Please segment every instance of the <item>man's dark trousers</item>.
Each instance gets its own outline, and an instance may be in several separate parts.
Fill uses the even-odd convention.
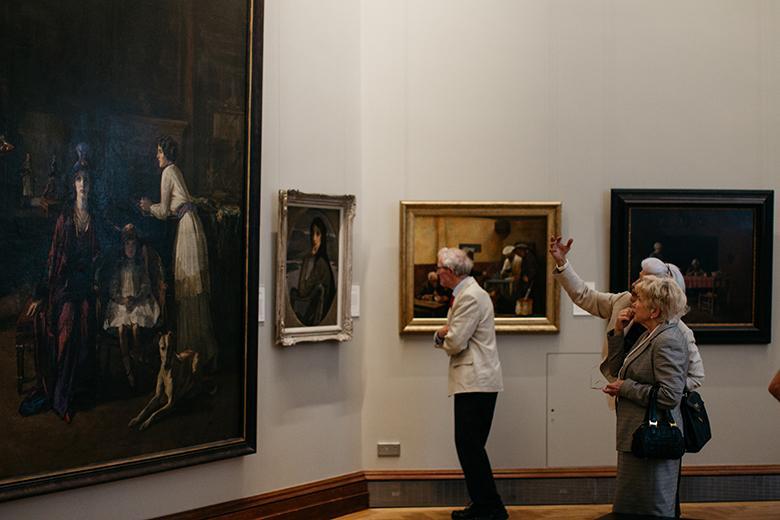
[[[503,508],[503,503],[497,492],[488,456],[485,447],[491,427],[497,396],[497,392],[470,392],[454,394],[454,419],[455,441],[458,456],[465,478],[468,491],[473,504],[480,509],[490,510],[496,508]]]

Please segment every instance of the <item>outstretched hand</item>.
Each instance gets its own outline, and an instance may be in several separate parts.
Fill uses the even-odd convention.
[[[558,266],[563,266],[566,262],[566,256],[570,250],[574,240],[571,238],[564,244],[562,241],[562,237],[551,236],[549,243],[549,251]]]

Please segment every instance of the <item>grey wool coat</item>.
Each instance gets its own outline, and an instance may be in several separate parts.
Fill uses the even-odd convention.
[[[685,335],[677,325],[676,321],[661,323],[657,328],[640,336],[631,352],[627,354],[623,347],[624,336],[613,331],[608,334],[608,354],[601,366],[602,372],[624,381],[619,391],[616,406],[617,423],[616,434],[616,450],[621,451],[630,451],[633,434],[643,421],[652,386],[657,383],[659,387],[657,401],[659,410],[670,410],[677,425],[682,431],[682,420],[680,412],[680,403],[685,387],[689,360]]]

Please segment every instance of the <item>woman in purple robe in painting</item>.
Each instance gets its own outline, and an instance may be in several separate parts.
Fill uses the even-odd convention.
[[[76,399],[91,401],[95,394],[96,356],[96,293],[95,274],[99,251],[94,221],[89,208],[90,179],[89,168],[85,161],[74,166],[70,184],[70,200],[57,220],[48,257],[47,286],[42,292],[42,298],[45,302],[45,334],[39,347],[44,355],[38,362],[43,365],[43,389],[50,405],[64,421],[71,422],[73,415],[73,404]]]

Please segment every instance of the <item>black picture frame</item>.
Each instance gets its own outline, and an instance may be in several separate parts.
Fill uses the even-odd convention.
[[[179,144],[179,162],[190,191],[207,237],[212,298],[211,311],[221,356],[197,401],[186,403],[142,432],[127,423],[152,395],[159,361],[156,337],[149,339],[152,358],[142,388],[137,364],[135,387],[117,379],[115,367],[108,398],[96,398],[97,404],[67,420],[48,411],[22,418],[17,411],[34,384],[32,348],[19,344],[19,321],[2,321],[3,370],[19,374],[1,386],[2,413],[14,419],[0,423],[4,447],[0,456],[0,502],[138,476],[257,452],[257,393],[261,132],[264,0],[227,0],[217,3],[165,0],[147,5],[153,11],[131,4],[88,4],[69,0],[60,4],[11,1],[3,4],[0,42],[14,56],[0,64],[0,145],[0,198],[4,207],[0,220],[0,247],[9,252],[9,239],[25,246],[0,262],[2,298],[35,301],[33,286],[16,284],[9,272],[21,280],[42,272],[60,202],[48,206],[28,199],[8,205],[11,188],[7,183],[20,166],[25,150],[46,149],[50,155],[33,156],[33,168],[45,178],[51,154],[56,152],[60,175],[72,168],[75,143],[88,139],[99,173],[117,175],[105,180],[105,190],[126,207],[124,215],[147,223],[161,239],[153,245],[173,243],[177,220],[157,222],[140,212],[135,192],[160,200],[160,176],[156,174],[155,139],[162,134],[172,135]],[[46,442],[31,446],[30,430],[71,441],[59,461]],[[33,470],[15,449],[26,444],[25,452],[42,452]],[[162,286],[162,300],[173,301],[172,279]],[[126,402],[122,414],[104,414],[120,401]],[[72,61],[75,87],[63,77]],[[236,159],[231,164],[218,164],[225,156]],[[217,425],[223,416],[230,417],[228,426]],[[53,99],[49,90],[65,86]],[[21,428],[7,428],[27,421]]]
[[[610,289],[614,292],[626,291],[637,277],[642,259],[653,255],[679,267],[685,278],[690,311],[682,320],[693,329],[698,344],[765,344],[771,341],[773,217],[774,190],[612,189],[611,198]]]

